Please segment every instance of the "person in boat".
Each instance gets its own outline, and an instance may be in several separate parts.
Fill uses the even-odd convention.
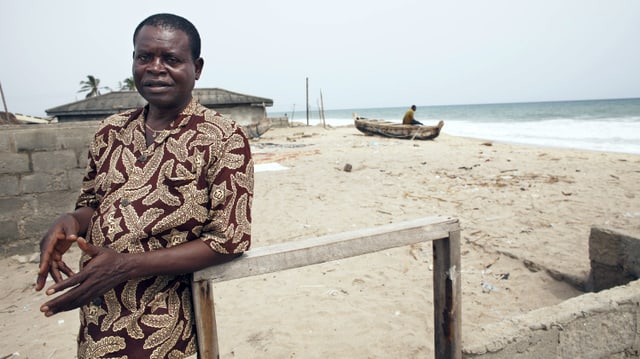
[[[418,121],[414,118],[417,107],[414,105],[412,105],[411,108],[406,111],[404,115],[402,123],[405,125],[423,125],[422,123]]]
[[[48,275],[56,282],[45,291],[47,295],[60,294],[41,305],[40,310],[47,317],[80,307],[80,328],[77,340],[77,358],[195,358],[197,350],[195,316],[192,303],[191,280],[193,272],[231,260],[249,248],[251,240],[251,209],[254,181],[253,161],[247,136],[236,123],[201,105],[192,96],[192,91],[202,72],[204,61],[200,56],[201,37],[191,22],[174,14],[155,14],[142,21],[135,30],[132,71],[137,90],[148,103],[144,107],[110,116],[101,123],[89,147],[88,163],[75,211],[58,217],[41,240],[40,264],[35,289],[42,290]],[[74,241],[81,250],[80,269],[76,274],[65,264],[63,257]]]

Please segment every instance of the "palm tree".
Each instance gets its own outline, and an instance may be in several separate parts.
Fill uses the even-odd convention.
[[[100,87],[100,80],[91,75],[87,75],[87,81],[80,81],[81,89],[77,92],[88,92],[86,98],[100,95],[100,89],[109,89],[106,87]]]
[[[126,78],[121,82],[119,82],[119,89],[122,91],[135,91],[136,89],[134,80],[132,76],[127,78]]]

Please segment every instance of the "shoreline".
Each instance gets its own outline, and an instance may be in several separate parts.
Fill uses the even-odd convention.
[[[598,149],[583,147],[571,147],[567,145],[562,145],[542,144],[513,141],[493,139],[485,137],[474,137],[466,135],[460,135],[447,133],[445,128],[441,133],[441,134],[464,139],[487,141],[516,146],[523,146],[540,147],[554,149],[564,149],[580,151],[588,151],[610,153],[618,153],[625,154],[640,155],[640,147],[636,150],[619,151],[608,149]],[[310,125],[308,126],[302,122],[294,121],[290,127],[314,127],[323,128],[322,124]],[[327,128],[333,129],[346,128],[355,128],[354,124],[334,125],[327,124]],[[432,122],[437,122],[437,120],[428,120]],[[446,120],[445,125],[446,127]]]

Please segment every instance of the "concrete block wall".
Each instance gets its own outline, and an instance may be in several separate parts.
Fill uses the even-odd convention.
[[[79,191],[87,162],[88,145],[99,122],[79,122],[60,124],[0,126],[0,229],[0,255],[4,256],[19,253],[37,252],[40,239],[54,219],[61,214],[72,210]]]
[[[592,265],[591,276],[598,279],[599,292],[584,294],[550,307],[542,308],[520,316],[489,325],[483,329],[484,336],[476,342],[465,341],[463,332],[463,358],[470,359],[580,358],[605,358],[609,359],[628,358],[640,358],[640,280],[628,281],[637,277],[638,263],[640,256],[640,233],[630,233],[622,230],[593,227],[590,236],[590,257]]]
[[[272,127],[277,128],[285,128],[290,126],[289,120],[288,117],[269,117],[270,122],[271,120]]]
[[[592,227],[589,240],[589,250],[591,266],[591,271],[589,281],[590,289],[597,291],[609,288],[613,286],[624,284],[636,279],[640,278],[640,241],[624,231],[598,227]]]
[[[521,316],[488,326],[483,330],[486,334],[481,343],[464,343],[463,358],[504,359],[544,358],[549,359],[560,358],[638,358],[640,347],[639,337],[640,311],[640,281],[636,281],[596,293],[589,293],[568,300],[557,305],[536,310]]]
[[[244,106],[238,106],[219,108],[213,108],[218,112],[223,115],[232,119],[239,124],[242,125],[257,123],[265,117],[265,111],[263,107],[255,106]]]

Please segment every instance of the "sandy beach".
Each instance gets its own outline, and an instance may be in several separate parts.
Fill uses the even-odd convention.
[[[436,214],[458,218],[462,228],[462,342],[483,336],[486,325],[577,296],[589,270],[588,239],[591,225],[640,230],[640,155],[596,152],[514,145],[450,136],[445,133],[433,141],[408,141],[364,136],[352,127],[329,128],[300,126],[272,129],[251,145],[257,167],[253,213],[253,247],[382,225]],[[426,243],[298,269],[222,283],[216,286],[216,312],[222,358],[430,358],[433,354],[431,244]],[[46,319],[38,310],[45,296],[33,291],[38,255],[2,258],[0,306],[0,358],[74,358],[78,316],[76,310]],[[69,263],[77,264],[78,250],[69,253]],[[352,171],[343,170],[348,163]]]

